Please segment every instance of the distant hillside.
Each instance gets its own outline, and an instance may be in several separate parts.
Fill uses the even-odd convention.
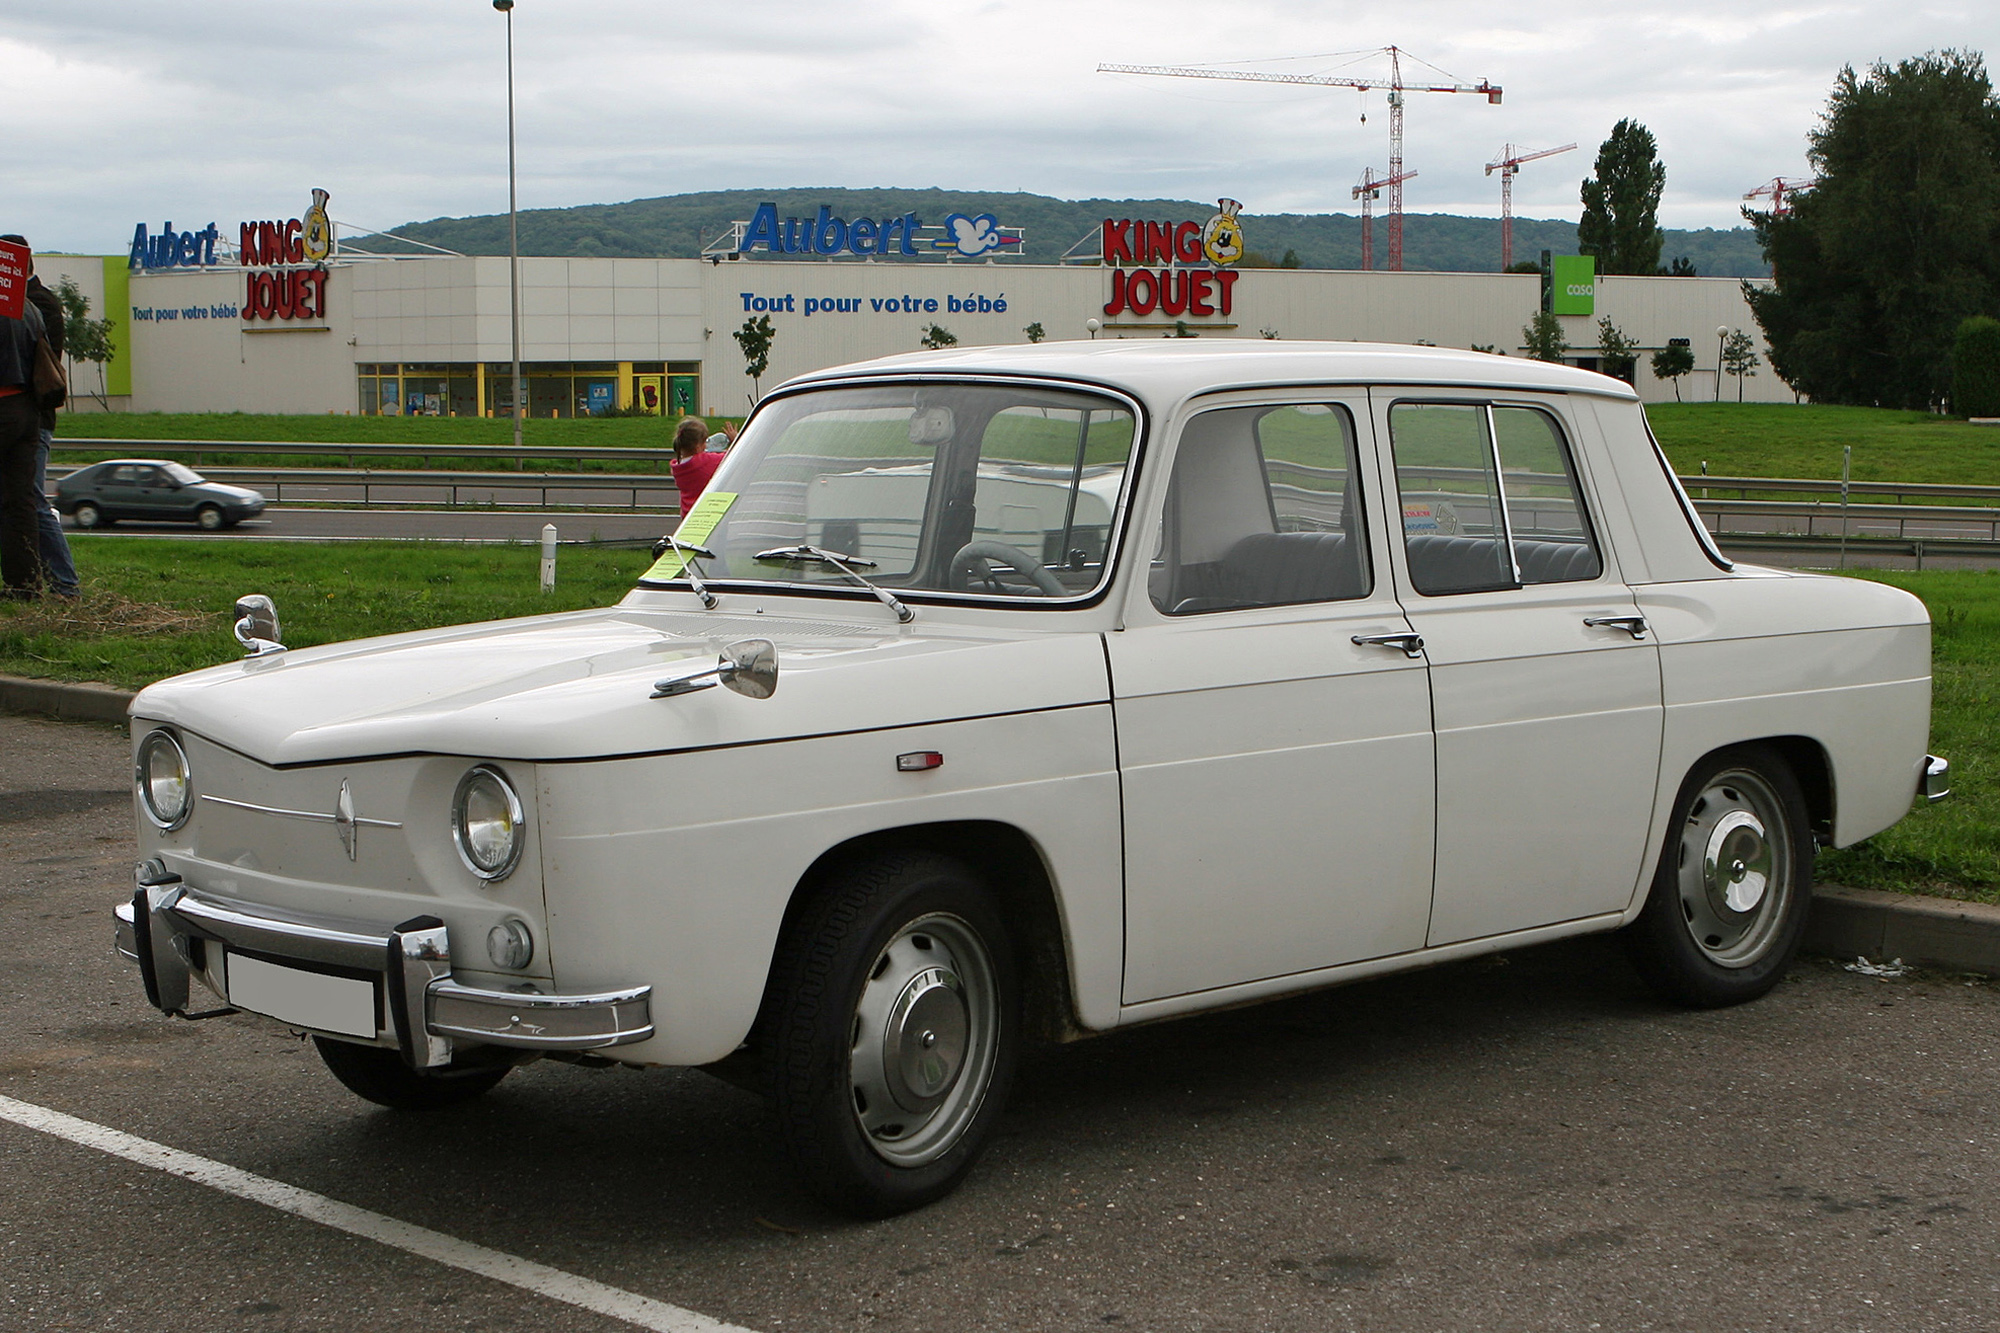
[[[774,202],[782,216],[812,217],[823,203],[840,217],[918,215],[924,222],[941,222],[948,213],[992,213],[1004,224],[1026,228],[1028,259],[1049,264],[1108,217],[1207,218],[1215,201],[1087,199],[1073,202],[1035,194],[926,190],[791,189],[694,193],[602,205],[527,211],[520,215],[522,253],[561,256],[691,257],[736,220],[747,220],[760,202]],[[1241,216],[1251,250],[1275,262],[1291,249],[1307,268],[1351,269],[1360,267],[1360,218],[1351,214],[1245,214]],[[1498,268],[1499,220],[1440,214],[1407,214],[1404,231],[1405,269],[1436,271],[1491,271]],[[1767,276],[1768,269],[1749,229],[1667,230],[1663,261],[1686,255],[1704,276]],[[506,214],[418,221],[394,229],[399,235],[467,254],[506,254],[508,246]],[[1513,226],[1516,258],[1537,258],[1541,249],[1575,253],[1575,223],[1517,217]],[[1386,265],[1387,224],[1378,216],[1375,239],[1377,267]],[[393,242],[363,238],[361,243],[383,250],[404,250]]]

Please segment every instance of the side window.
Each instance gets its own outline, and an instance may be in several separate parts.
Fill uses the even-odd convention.
[[[1400,403],[1391,408],[1390,423],[1408,560],[1413,586],[1422,595],[1444,595],[1597,578],[1602,568],[1565,442],[1553,417],[1536,409],[1460,403]]]
[[[1176,457],[1150,589],[1155,606],[1170,615],[1362,598],[1372,591],[1352,417],[1342,406],[1320,404],[1217,409],[1195,417],[1184,430]]]

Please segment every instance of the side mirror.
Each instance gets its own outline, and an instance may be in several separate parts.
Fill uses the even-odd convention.
[[[656,682],[651,698],[671,697],[707,689],[721,684],[740,694],[753,699],[767,699],[775,693],[778,673],[778,661],[775,645],[767,639],[750,639],[727,645],[715,668],[702,669],[684,676],[666,678]]]
[[[272,598],[261,594],[251,594],[238,599],[234,608],[234,635],[251,658],[284,651],[279,620]]]

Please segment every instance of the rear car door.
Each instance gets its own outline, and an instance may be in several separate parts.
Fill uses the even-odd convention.
[[[1658,649],[1591,516],[1572,426],[1559,398],[1498,400],[1376,390],[1375,409],[1402,521],[1395,571],[1407,618],[1425,642],[1436,736],[1438,835],[1429,944],[1435,946],[1619,911],[1629,904],[1640,874],[1657,781],[1663,716]]]

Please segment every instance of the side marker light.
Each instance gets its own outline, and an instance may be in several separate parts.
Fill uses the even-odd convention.
[[[896,759],[897,771],[908,772],[928,771],[940,767],[944,761],[943,755],[935,750],[900,754]]]

